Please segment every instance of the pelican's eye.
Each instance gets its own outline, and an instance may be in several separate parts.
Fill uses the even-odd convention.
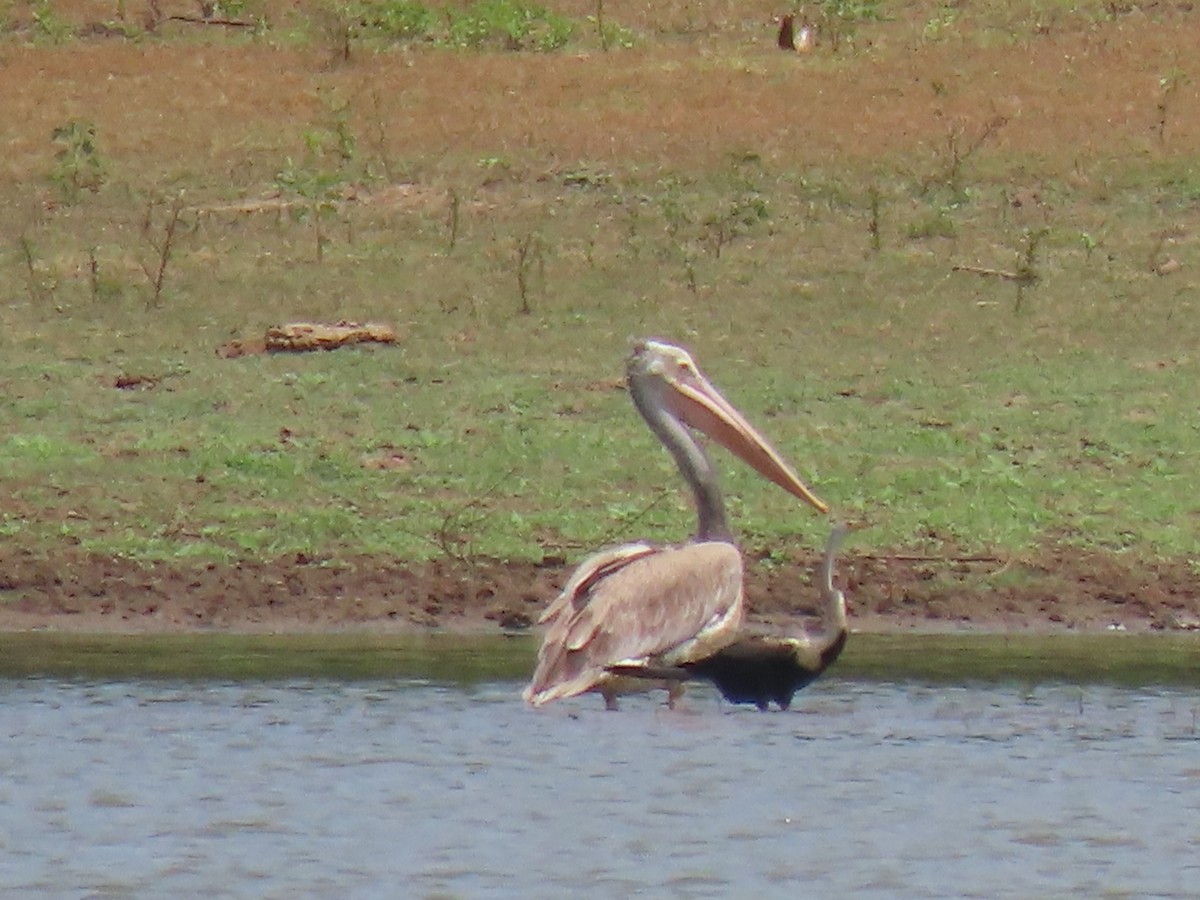
[[[696,374],[697,370],[693,361],[690,356],[681,352],[675,358],[675,363],[678,369],[683,372],[689,374]]]

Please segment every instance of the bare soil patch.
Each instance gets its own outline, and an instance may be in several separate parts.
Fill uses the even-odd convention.
[[[437,629],[476,632],[528,629],[568,576],[572,567],[556,560],[544,564],[443,560],[415,563],[372,557],[326,560],[296,557],[272,561],[226,564],[143,562],[68,552],[47,560],[18,549],[0,550],[0,630],[171,632],[212,629],[251,632],[305,632],[361,629],[391,631]],[[1200,628],[1200,576],[1184,561],[1152,561],[1063,547],[1049,547],[1028,558],[1014,559],[969,555],[929,557],[898,553],[845,558],[839,568],[839,579],[849,595],[855,627],[865,631],[1036,631],[1171,630]],[[799,621],[811,611],[811,574],[818,559],[812,554],[800,557],[798,565],[776,566],[750,560],[746,588],[753,617],[784,625]]]

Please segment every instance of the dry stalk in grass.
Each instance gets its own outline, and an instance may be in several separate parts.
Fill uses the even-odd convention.
[[[632,533],[637,525],[643,521],[658,508],[662,506],[678,493],[677,489],[670,487],[665,487],[659,489],[641,509],[631,515],[621,518],[596,544],[601,547],[619,543]],[[623,379],[618,386],[625,390],[625,383]],[[560,542],[559,547],[566,549],[569,545]]]
[[[696,269],[696,261],[693,255],[685,250],[684,259],[685,275],[689,292],[695,296],[698,292],[698,283]]]
[[[98,249],[94,246],[89,248],[88,254],[89,260],[88,272],[91,295],[94,302],[100,299],[100,289],[99,266],[96,250]]]
[[[316,263],[321,264],[324,260],[324,250],[328,240],[324,231],[322,218],[321,214],[324,208],[320,204],[316,208],[316,214],[312,217],[314,225],[315,239]]]
[[[161,238],[154,235],[154,214],[159,201],[155,198],[149,202],[142,229],[143,236],[155,252],[156,257],[152,263],[140,262],[141,267],[150,282],[152,293],[146,304],[147,309],[156,308],[160,305],[163,287],[184,205],[182,191],[171,201]]]
[[[475,496],[447,509],[435,531],[430,534],[399,528],[402,532],[425,541],[438,549],[446,558],[469,564],[474,554],[473,535],[484,530],[484,525],[492,513],[487,504],[516,473],[517,469],[511,468],[499,476],[494,483]]]
[[[374,139],[375,149],[382,167],[385,180],[388,184],[392,184],[395,180],[392,166],[389,160],[386,124],[387,117],[385,116],[379,90],[376,88],[371,91],[372,102]]]
[[[602,51],[606,53],[609,51],[609,44],[606,35],[604,11],[604,0],[596,0],[594,20],[599,41]]]
[[[27,272],[27,282],[31,301],[36,305],[53,298],[53,288],[48,288],[41,278],[38,272],[34,246],[26,234],[21,234],[18,241]]]
[[[1166,144],[1166,130],[1172,102],[1180,87],[1188,81],[1187,74],[1175,66],[1170,72],[1159,79],[1159,96],[1156,106],[1157,119],[1155,125],[1158,140],[1160,144]]]
[[[868,193],[869,212],[870,216],[868,222],[868,233],[870,237],[870,244],[872,251],[878,253],[882,247],[880,226],[881,194],[877,186],[872,185]]]
[[[448,192],[449,197],[448,208],[448,239],[447,256],[454,251],[458,238],[460,225],[461,199],[457,191],[452,187]]]
[[[926,177],[922,187],[926,191],[936,182],[943,182],[955,195],[962,192],[962,170],[969,160],[1010,121],[1007,116],[995,115],[985,123],[979,134],[972,140],[964,145],[963,138],[967,128],[961,119],[957,119],[948,130],[946,136],[946,159],[943,172]]]
[[[517,251],[517,281],[521,302],[520,313],[528,316],[532,311],[529,299],[531,288],[530,280],[532,271],[535,265],[544,290],[545,283],[545,258],[542,239],[536,232],[531,232],[518,242]]]

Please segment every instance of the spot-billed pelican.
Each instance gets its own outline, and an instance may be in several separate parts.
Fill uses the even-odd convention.
[[[522,697],[534,706],[592,691],[602,694],[608,709],[615,709],[617,694],[657,686],[667,686],[671,703],[683,688],[678,678],[667,684],[631,676],[637,667],[650,666],[670,669],[693,660],[709,658],[736,638],[743,623],[743,570],[712,464],[689,427],[710,436],[768,479],[823,513],[828,510],[772,447],[708,381],[685,350],[660,341],[637,341],[627,363],[627,386],[637,409],[668,451],[694,493],[699,525],[692,541],[677,548],[635,543],[599,552],[583,562],[538,621],[547,626],[534,674]],[[623,667],[625,676],[611,673],[613,666]]]

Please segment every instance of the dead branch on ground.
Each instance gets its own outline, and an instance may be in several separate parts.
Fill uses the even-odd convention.
[[[979,275],[985,277],[993,277],[1015,282],[1031,281],[1033,276],[1029,273],[1022,273],[970,265],[953,265],[952,272],[964,272]]]

